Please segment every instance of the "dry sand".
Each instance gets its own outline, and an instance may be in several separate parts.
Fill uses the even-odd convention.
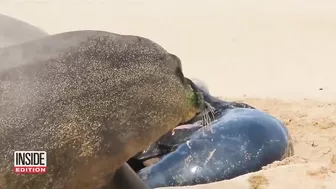
[[[50,33],[57,33],[65,31],[83,29],[99,29],[119,33],[140,35],[152,39],[179,56],[183,60],[184,70],[187,76],[199,78],[208,83],[211,92],[226,99],[243,101],[268,112],[284,121],[287,125],[293,137],[296,156],[268,166],[262,171],[246,175],[227,181],[187,188],[218,189],[226,188],[237,189],[281,189],[286,188],[327,189],[335,188],[332,183],[336,184],[336,73],[336,56],[335,52],[336,36],[336,1],[330,0],[252,0],[211,0],[207,1],[194,0],[55,0],[0,0],[0,12],[20,19],[40,27]]]

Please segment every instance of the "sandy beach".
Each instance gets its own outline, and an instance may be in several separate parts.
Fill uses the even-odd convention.
[[[244,101],[279,118],[288,126],[294,142],[295,156],[269,165],[261,171],[241,176],[227,181],[190,187],[181,187],[187,189],[219,189],[223,188],[238,189],[281,189],[286,188],[327,189],[336,188],[331,184],[336,182],[336,84],[336,63],[335,45],[336,41],[336,1],[326,0],[315,1],[287,0],[256,0],[252,1],[244,0],[225,1],[217,0],[203,1],[179,0],[81,0],[0,0],[0,13],[20,19],[43,29],[51,34],[80,29],[95,29],[124,34],[132,34],[150,38],[181,58],[185,75],[188,77],[201,79],[207,83],[211,92],[215,95],[227,100]]]

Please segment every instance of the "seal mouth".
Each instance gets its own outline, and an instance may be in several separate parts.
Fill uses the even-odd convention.
[[[202,127],[202,125],[198,122],[194,123],[190,123],[184,124],[179,125],[173,129],[172,128],[171,135],[175,135],[175,131],[178,130],[188,130],[196,128],[197,129],[198,127],[198,129]]]

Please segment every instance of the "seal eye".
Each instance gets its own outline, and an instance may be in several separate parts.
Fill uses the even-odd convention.
[[[185,83],[185,79],[182,71],[180,67],[177,67],[175,71],[175,75],[181,80],[183,84]]]

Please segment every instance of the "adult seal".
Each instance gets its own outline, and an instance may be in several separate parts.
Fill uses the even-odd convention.
[[[211,113],[212,118],[211,128],[207,129],[198,129],[194,125],[189,128],[184,126],[182,130],[172,136],[171,132],[166,134],[153,144],[146,150],[141,153],[136,155],[133,159],[144,160],[154,157],[162,158],[157,163],[140,170],[138,175],[152,188],[171,186],[183,186],[209,183],[229,179],[251,172],[260,170],[263,166],[292,155],[294,153],[291,139],[288,131],[281,121],[270,115],[246,104],[234,102],[227,102],[211,96],[208,92],[203,91],[203,95],[205,102],[209,103],[215,109]],[[196,125],[200,118],[195,117],[191,122]]]
[[[0,186],[7,189],[25,189],[29,188],[44,189],[70,189],[119,188],[118,178],[110,181],[117,169],[138,152],[143,150],[161,136],[177,125],[189,120],[202,110],[203,105],[202,97],[192,82],[183,75],[180,61],[178,57],[169,53],[160,46],[148,39],[137,36],[121,35],[100,31],[75,31],[50,36],[18,45],[0,49],[0,58],[2,62],[0,72]],[[19,150],[25,150],[46,151],[48,156],[48,170],[46,175],[13,175],[13,152]],[[118,174],[123,174],[121,169]]]
[[[0,14],[0,48],[29,41],[48,36],[48,34],[44,31],[39,28],[28,23],[22,21],[15,18]]]

